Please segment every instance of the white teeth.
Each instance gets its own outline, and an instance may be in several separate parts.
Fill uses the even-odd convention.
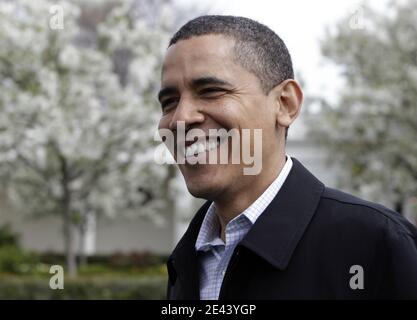
[[[197,149],[198,148],[197,143],[193,143],[195,144],[190,145],[192,146],[186,147],[186,155],[185,153],[186,157],[188,157],[194,155],[196,153]]]
[[[205,151],[205,144],[199,143],[197,145],[197,153],[200,153]]]
[[[211,141],[208,146],[208,151],[212,150],[216,148],[218,144],[217,142]]]
[[[185,157],[188,157],[199,154],[203,152],[212,150],[218,147],[219,144],[218,141],[214,141],[210,140],[211,141],[206,141],[205,143],[197,142],[185,148]]]
[[[186,157],[188,157],[194,154],[194,144],[188,147],[186,147],[186,154],[185,152]]]

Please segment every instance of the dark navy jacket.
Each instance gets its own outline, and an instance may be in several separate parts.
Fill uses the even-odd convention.
[[[293,158],[293,166],[280,191],[236,248],[228,266],[223,282],[219,299],[383,299],[392,298],[397,299],[410,298],[417,299],[417,229],[399,214],[380,205],[362,200],[351,195],[327,187],[311,174],[300,162]],[[167,299],[199,299],[199,266],[195,244],[201,225],[210,202],[206,202],[197,213],[190,224],[188,229],[174,250],[167,263],[169,276]],[[362,282],[363,289],[357,287]]]

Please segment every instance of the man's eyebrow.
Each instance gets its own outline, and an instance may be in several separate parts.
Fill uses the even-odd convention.
[[[197,87],[207,85],[214,85],[227,86],[231,86],[233,85],[226,81],[213,76],[206,76],[208,77],[203,77],[195,79],[192,80],[191,83],[193,87]]]
[[[173,86],[169,86],[164,88],[163,88],[159,91],[158,96],[158,100],[161,101],[161,99],[164,97],[162,96],[178,94],[178,92],[179,92],[177,88]]]

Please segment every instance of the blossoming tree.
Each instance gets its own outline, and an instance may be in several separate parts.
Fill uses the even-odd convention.
[[[0,176],[12,203],[18,211],[33,215],[58,215],[62,216],[68,272],[74,276],[77,270],[75,235],[79,227],[84,224],[89,214],[103,214],[108,216],[141,214],[157,219],[166,205],[166,194],[160,194],[157,190],[163,190],[173,175],[167,168],[152,162],[153,140],[159,108],[154,97],[159,78],[158,68],[170,27],[169,2],[161,0],[158,12],[141,12],[135,1],[118,2],[110,7],[104,19],[94,26],[93,41],[88,44],[83,43],[79,21],[83,10],[76,2],[43,0],[37,1],[19,0],[11,2],[1,2],[0,9]],[[128,65],[124,70],[120,70],[120,61]],[[59,17],[63,26],[55,28]],[[50,10],[57,5],[59,10]]]

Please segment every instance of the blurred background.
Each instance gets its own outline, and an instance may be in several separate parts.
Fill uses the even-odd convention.
[[[164,299],[167,278],[165,261],[185,230],[193,214],[203,201],[190,197],[176,166],[155,162],[155,151],[160,145],[155,133],[161,112],[156,97],[159,87],[161,63],[170,37],[186,21],[203,14],[229,14],[249,17],[269,26],[286,42],[292,56],[297,79],[304,89],[305,99],[300,117],[289,131],[286,153],[298,159],[328,186],[337,187],[369,200],[376,201],[396,210],[415,224],[417,220],[417,0],[386,1],[320,0],[268,1],[158,0],[102,1],[0,0],[0,299]],[[65,272],[64,290],[52,290],[49,285],[51,265],[62,265]]]

